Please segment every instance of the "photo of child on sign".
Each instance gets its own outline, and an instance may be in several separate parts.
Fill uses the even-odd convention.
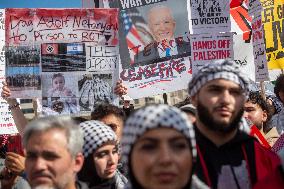
[[[60,73],[53,73],[52,75],[48,74],[48,75],[44,74],[43,79],[43,106],[53,109],[52,110],[61,114],[66,113],[77,113],[78,111],[78,101],[76,97],[76,91],[77,87],[72,83],[76,83],[76,77],[73,76]]]

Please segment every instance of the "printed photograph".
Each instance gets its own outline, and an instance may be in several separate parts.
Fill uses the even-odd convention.
[[[95,73],[91,74],[88,74],[82,75],[78,82],[79,90],[79,100],[80,110],[83,111],[91,111],[99,104],[103,102],[111,103],[113,101],[112,82],[112,78],[113,78],[112,74],[105,73],[93,74]]]
[[[78,114],[79,112],[79,106],[77,105],[77,101],[76,103],[72,102],[70,102],[70,98],[58,97],[43,97],[42,100],[42,104],[43,114],[48,115],[57,115],[62,114],[66,115],[71,114]]]
[[[29,67],[16,67],[12,66],[14,67],[7,67],[6,72],[6,80],[7,84],[11,90],[12,91],[31,90],[39,90],[41,89],[41,85],[40,68],[37,66]]]
[[[9,67],[21,67],[21,66],[25,67],[29,67],[38,66],[40,63],[40,48],[37,46],[7,46],[5,52],[6,61],[6,65]]]
[[[78,99],[77,95],[78,93],[77,76],[74,76],[74,74],[68,73],[48,73],[42,75],[43,82],[42,86],[43,104],[44,107],[47,107],[56,112],[71,114],[72,113],[77,113],[79,109],[78,108]]]
[[[7,46],[5,54],[6,58],[6,78],[7,84],[11,90],[11,97],[18,98],[32,98],[41,96],[41,86],[40,63],[40,50],[39,46]]]
[[[125,37],[126,40],[120,42],[120,51],[122,62],[122,68],[126,69],[132,66],[141,66],[186,56],[190,56],[190,43],[187,34],[189,30],[188,22],[187,3],[186,1],[180,1],[169,0],[158,3],[156,3],[120,11],[120,24],[121,26],[120,31],[124,31],[120,35]]]
[[[41,53],[42,71],[45,72],[59,72],[80,71],[86,71],[86,56],[85,47],[84,43],[46,43],[41,45]]]

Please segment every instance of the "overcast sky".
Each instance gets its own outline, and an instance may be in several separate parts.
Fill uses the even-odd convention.
[[[80,0],[0,0],[0,8],[76,8],[81,8],[82,6],[82,1]]]

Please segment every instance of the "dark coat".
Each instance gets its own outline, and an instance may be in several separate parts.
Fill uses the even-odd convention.
[[[176,42],[178,54],[173,56],[168,57],[164,57],[160,58],[158,48],[158,43],[151,43],[147,45],[144,49],[136,54],[134,58],[134,65],[138,64],[138,65],[142,66],[151,64],[163,61],[166,61],[170,59],[182,57],[186,56],[190,56],[191,52],[190,42],[183,41],[176,39],[175,40],[175,44]]]

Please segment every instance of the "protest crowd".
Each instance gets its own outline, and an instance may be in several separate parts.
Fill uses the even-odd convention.
[[[24,188],[54,188],[58,189],[81,188],[224,188],[232,187],[237,188],[283,188],[284,184],[283,163],[284,159],[283,122],[274,123],[283,110],[284,78],[283,74],[277,78],[275,86],[275,98],[263,98],[259,91],[250,91],[248,78],[238,68],[232,61],[224,60],[220,62],[214,62],[204,67],[194,75],[188,85],[188,92],[191,99],[189,103],[179,107],[162,104],[153,104],[128,112],[127,107],[121,108],[111,104],[101,104],[91,114],[90,120],[78,117],[62,116],[49,116],[37,118],[28,123],[21,111],[16,99],[10,98],[10,90],[4,81],[1,96],[6,99],[20,134],[26,155],[9,151],[4,155],[6,168],[1,171],[1,180],[2,188],[11,188],[17,181],[26,182]],[[128,102],[127,89],[119,80],[114,91],[123,98]],[[3,147],[0,152],[6,153]]]
[[[3,159],[3,167],[0,171],[0,188],[5,189],[210,189],[277,189],[284,188],[284,73],[277,74],[272,90],[265,90],[259,82],[253,81],[230,56],[230,35],[220,34],[215,39],[224,37],[224,57],[215,56],[212,52],[221,53],[218,39],[207,45],[211,51],[192,52],[200,47],[196,41],[201,38],[194,36],[195,43],[174,37],[177,22],[170,7],[160,5],[149,9],[147,17],[152,41],[141,51],[132,56],[130,68],[124,68],[133,74],[136,66],[148,67],[155,71],[153,64],[160,63],[161,69],[165,69],[163,62],[179,58],[180,64],[166,71],[167,76],[158,81],[166,81],[175,70],[180,73],[186,70],[192,76],[184,82],[187,89],[187,98],[180,102],[172,105],[168,105],[165,94],[164,103],[147,104],[138,108],[133,105],[128,83],[120,77],[110,86],[108,81],[113,79],[111,74],[105,73],[84,75],[77,80],[64,71],[45,74],[49,81],[45,98],[34,100],[36,116],[30,121],[26,118],[18,101],[13,95],[15,91],[21,91],[23,87],[40,87],[44,82],[40,74],[26,73],[7,75],[2,83],[1,96],[8,108],[18,132],[16,135],[0,134],[0,159]],[[223,24],[228,21],[227,17],[213,18],[222,14],[221,8],[212,9],[218,5],[214,0],[195,7],[201,16],[208,15],[203,24]],[[40,61],[36,56],[37,50],[31,52],[22,50],[13,55],[13,47],[8,47],[12,49],[6,56],[9,65],[34,66]],[[84,55],[86,46],[70,43],[63,52]],[[197,53],[191,63],[199,66],[189,68],[184,65],[184,57]],[[113,94],[119,99],[122,105],[112,102]],[[74,89],[73,81],[79,81],[79,90]],[[88,116],[78,115],[83,109]],[[192,0],[192,7],[201,1]],[[69,61],[70,70],[77,70]],[[44,46],[57,47],[48,43]],[[51,66],[50,70],[61,69]],[[257,67],[254,69],[264,69],[264,66]],[[50,55],[51,63],[54,56]],[[199,23],[196,18],[193,23]],[[191,44],[197,44],[192,49]],[[139,87],[146,88],[145,84]],[[212,59],[205,63],[202,61]]]

